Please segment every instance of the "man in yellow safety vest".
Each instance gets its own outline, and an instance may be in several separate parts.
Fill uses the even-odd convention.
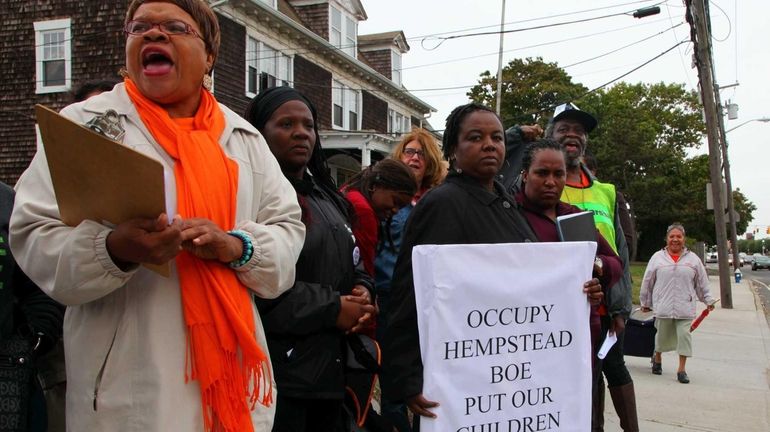
[[[625,274],[616,285],[610,288],[602,311],[602,335],[599,344],[610,331],[618,335],[618,340],[602,362],[596,362],[593,402],[592,430],[603,431],[604,389],[603,372],[607,379],[612,400],[624,431],[639,431],[633,382],[623,360],[623,335],[626,320],[631,312],[631,287],[628,249],[619,218],[614,184],[599,182],[581,161],[587,146],[587,135],[599,124],[595,118],[572,103],[556,106],[553,117],[546,128],[546,136],[562,145],[565,152],[567,165],[567,179],[561,200],[587,211],[593,212],[596,227],[622,259]]]

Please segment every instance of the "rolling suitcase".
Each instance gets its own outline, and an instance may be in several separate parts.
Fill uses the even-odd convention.
[[[654,326],[655,319],[652,312],[643,312],[638,308],[632,312],[626,323],[624,341],[624,354],[639,357],[652,357],[654,350],[654,343],[656,330]]]

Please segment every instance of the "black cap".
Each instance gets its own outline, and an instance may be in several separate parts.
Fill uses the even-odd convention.
[[[567,119],[572,119],[577,121],[582,124],[586,132],[589,133],[597,126],[598,122],[591,114],[581,110],[575,105],[570,102],[557,106],[554,110],[554,114],[551,123],[554,123],[560,120]]]

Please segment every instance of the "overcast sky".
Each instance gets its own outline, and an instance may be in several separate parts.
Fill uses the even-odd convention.
[[[564,67],[576,82],[592,89],[620,76],[671,48],[678,42],[689,38],[689,27],[684,20],[685,9],[681,0],[656,1],[564,0],[535,1],[527,0],[507,0],[505,14],[506,30],[519,29],[618,14],[653,5],[661,6],[661,14],[641,19],[623,15],[540,29],[508,33],[504,39],[503,64],[515,58],[539,57]],[[469,33],[497,31],[500,25],[502,0],[361,0],[369,18],[358,26],[360,34],[397,30],[404,31],[411,49],[403,58],[403,82],[408,89],[438,110],[429,120],[436,129],[443,129],[446,116],[456,106],[467,102],[466,90],[477,82],[480,73],[488,70],[497,74],[499,34],[442,40],[437,38]],[[710,2],[717,81],[721,87],[736,83],[741,85],[722,90],[722,101],[730,100],[740,106],[738,120],[726,120],[726,130],[749,120],[770,116],[770,56],[767,49],[770,2],[765,0],[722,0]],[[749,230],[758,225],[762,238],[770,222],[770,123],[752,121],[727,134],[733,186],[739,188],[758,207]],[[692,67],[692,45],[686,42],[621,80],[628,82],[653,82],[680,83],[689,89],[696,89],[697,73]],[[708,152],[705,143],[698,152]]]

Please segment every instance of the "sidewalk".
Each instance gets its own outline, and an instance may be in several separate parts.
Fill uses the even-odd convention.
[[[697,431],[742,432],[770,432],[770,379],[768,372],[770,365],[770,329],[761,308],[755,298],[751,282],[744,280],[739,284],[732,284],[733,309],[724,309],[718,306],[703,322],[693,334],[693,357],[687,360],[687,370],[691,384],[680,384],[676,379],[678,357],[675,352],[663,353],[663,376],[651,375],[650,358],[625,356],[626,364],[634,380],[640,431],[645,432]],[[605,404],[605,431],[613,432],[621,430],[608,392]],[[715,299],[720,297],[718,279],[712,276],[710,280],[710,289]],[[705,307],[700,302],[698,312]]]

